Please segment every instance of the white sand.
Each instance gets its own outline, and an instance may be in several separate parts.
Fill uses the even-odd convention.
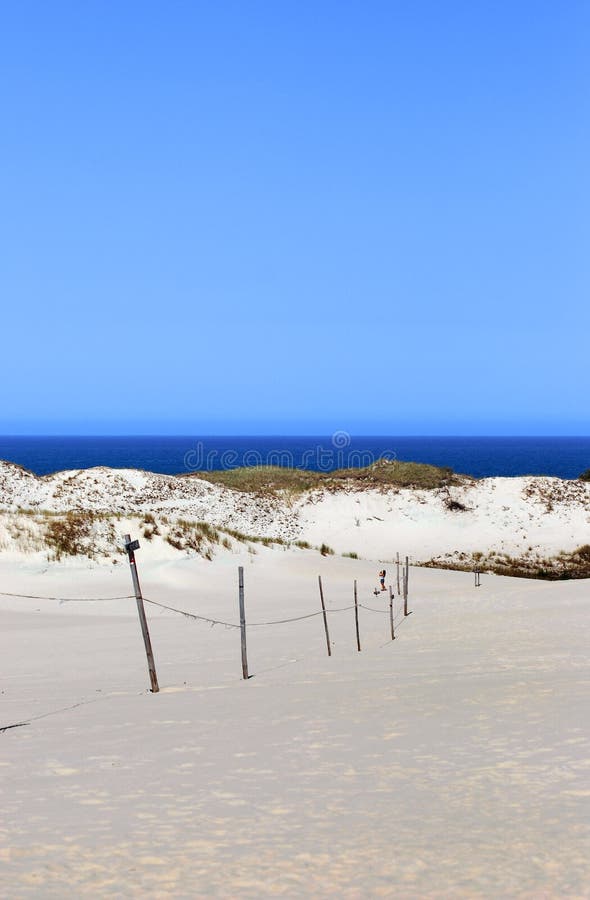
[[[353,612],[331,615],[333,657],[327,658],[321,618],[248,631],[251,681],[241,681],[238,632],[210,626],[147,606],[161,691],[151,695],[134,600],[78,604],[0,598],[3,724],[30,723],[1,733],[2,897],[372,897],[543,898],[590,897],[588,694],[588,582],[546,583],[484,576],[478,590],[469,574],[411,569],[411,615],[402,622],[396,605],[397,639],[389,642],[387,613],[361,610],[362,653],[355,651]],[[145,596],[206,615],[237,622],[237,564],[245,565],[247,610],[250,622],[302,614],[318,609],[317,574],[323,575],[329,608],[349,604],[355,577],[362,603],[386,610],[385,600],[372,594],[379,563],[320,557],[318,553],[260,549],[256,556],[222,552],[211,562],[179,556],[159,560],[147,544],[138,554]],[[38,561],[18,570],[9,558],[0,562],[0,589],[59,596],[106,596],[129,593],[128,569],[72,564],[39,569]]]

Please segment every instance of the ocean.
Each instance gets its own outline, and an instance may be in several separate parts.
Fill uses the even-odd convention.
[[[205,469],[225,469],[243,465],[283,465],[323,471],[369,464],[380,457],[448,466],[459,472],[477,477],[529,475],[550,475],[573,479],[590,467],[590,437],[445,437],[351,436],[342,431],[329,436],[286,437],[282,436],[249,437],[183,436],[0,436],[0,458],[17,463],[39,475],[45,475],[59,470],[106,466],[118,468],[136,468],[167,474],[185,473]]]

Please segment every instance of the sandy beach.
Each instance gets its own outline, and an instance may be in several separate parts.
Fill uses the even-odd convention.
[[[237,566],[245,568],[247,618],[252,624],[318,612],[317,575],[322,574],[328,610],[350,606],[354,578],[358,587],[362,651],[356,649],[353,610],[328,614],[333,656],[328,659],[321,615],[286,624],[248,628],[249,682],[242,681],[238,630],[194,620],[146,603],[161,691],[152,695],[134,600],[75,602],[0,597],[2,663],[2,860],[4,897],[272,897],[590,897],[588,694],[588,581],[551,583],[486,575],[477,589],[472,574],[410,568],[410,616],[395,597],[395,641],[390,640],[387,600],[373,594],[379,562],[327,557],[309,551],[260,547],[256,554],[225,552],[209,562],[199,557],[150,562],[150,549],[142,547],[137,556],[145,597],[206,617],[237,623]],[[39,569],[0,562],[2,590],[56,597],[110,597],[131,593],[128,568],[73,562]]]

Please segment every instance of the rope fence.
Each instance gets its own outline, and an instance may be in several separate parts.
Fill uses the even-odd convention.
[[[134,595],[128,595],[112,597],[82,598],[63,598],[50,596],[22,594],[11,592],[0,592],[0,596],[15,598],[38,600],[55,601],[60,603],[73,602],[103,602],[116,601],[128,599],[135,599]]]
[[[348,612],[354,609],[357,651],[361,651],[360,627],[358,613],[360,609],[389,616],[390,639],[395,640],[395,629],[409,614],[408,601],[409,561],[407,555],[400,574],[400,559],[397,553],[397,567],[398,603],[403,598],[403,609],[394,609],[395,596],[390,586],[385,598],[388,602],[387,608],[377,608],[359,601],[356,579],[353,592],[354,602],[346,606],[327,608],[325,604],[321,575],[318,579],[321,608],[313,612],[285,618],[263,621],[247,622],[244,601],[244,567],[238,567],[239,600],[239,622],[222,620],[181,609],[143,596],[140,585],[134,551],[139,548],[139,541],[131,541],[130,535],[125,535],[125,547],[128,557],[134,590],[134,594],[108,597],[57,597],[0,591],[0,596],[21,599],[67,603],[109,602],[135,599],[148,663],[152,692],[158,692],[159,688],[144,603],[175,613],[189,619],[241,632],[242,671],[244,680],[250,678],[248,667],[246,635],[247,628],[270,627],[294,623],[322,616],[325,631],[327,654],[331,657],[333,644],[330,639],[328,620],[329,615]],[[385,576],[384,570],[380,575]]]
[[[163,604],[145,597],[144,596],[143,601],[153,605],[179,614],[192,619],[204,621],[213,625],[220,625],[229,628],[240,629],[242,624],[218,620],[203,616]],[[274,620],[263,622],[247,622],[248,628],[271,626],[295,622],[323,615],[323,610],[315,612],[285,619]],[[333,613],[347,611],[355,607],[351,606],[325,610],[328,613]]]

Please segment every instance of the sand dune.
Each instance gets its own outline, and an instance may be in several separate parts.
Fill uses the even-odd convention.
[[[167,476],[131,470],[100,468],[59,473],[41,478],[7,462],[0,465],[0,548],[6,552],[33,551],[36,539],[41,549],[44,520],[36,524],[33,516],[22,520],[22,510],[60,512],[77,509],[113,516],[139,516],[148,512],[157,518],[203,520],[216,527],[236,529],[247,535],[305,541],[315,545],[326,543],[339,553],[353,552],[368,558],[389,558],[401,546],[416,561],[426,561],[433,557],[456,559],[463,553],[537,554],[541,557],[572,551],[587,541],[590,518],[590,483],[541,477],[465,479],[450,487],[426,490],[388,486],[360,490],[354,484],[337,490],[317,489],[294,494],[288,492],[254,493],[234,490],[193,477]],[[98,553],[112,553],[112,533],[95,525],[95,546]],[[166,542],[155,540],[152,552],[167,554]],[[17,538],[30,535],[28,543]]]

